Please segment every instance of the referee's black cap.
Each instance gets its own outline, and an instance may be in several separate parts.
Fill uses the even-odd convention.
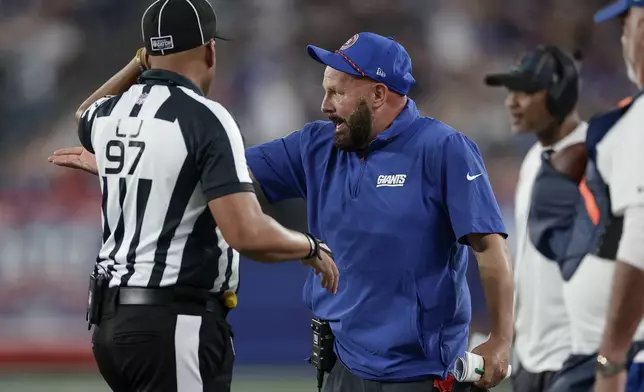
[[[195,48],[205,44],[214,38],[228,40],[217,33],[217,15],[208,0],[156,0],[145,11],[141,20],[143,38],[147,52],[152,56],[159,56],[177,53]]]
[[[527,53],[519,60],[518,64],[505,73],[493,74],[485,76],[485,83],[489,86],[503,86],[512,91],[519,91],[529,93],[533,93],[543,89],[547,88],[555,82],[557,77],[557,62],[553,55],[547,51],[544,47],[539,47]]]

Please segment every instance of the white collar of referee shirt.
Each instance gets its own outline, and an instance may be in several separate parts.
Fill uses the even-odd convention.
[[[158,69],[151,69],[143,72],[139,78],[139,83],[156,84],[172,86],[182,86],[190,89],[202,96],[205,96],[202,90],[193,82],[184,76],[171,71]]]

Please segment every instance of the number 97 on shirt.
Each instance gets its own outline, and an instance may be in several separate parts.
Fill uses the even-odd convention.
[[[132,118],[118,119],[115,124],[115,138],[108,141],[106,145],[105,156],[110,165],[106,165],[105,174],[120,174],[124,172],[128,175],[133,175],[137,167],[145,150],[146,146],[145,141],[135,140],[140,134],[143,124],[142,119]],[[126,161],[131,161],[125,158],[130,154],[135,154],[134,159],[131,164],[126,166]]]

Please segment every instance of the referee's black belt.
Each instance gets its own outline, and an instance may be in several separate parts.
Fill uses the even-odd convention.
[[[118,287],[117,303],[120,305],[145,305],[168,306],[177,305],[183,303],[187,303],[199,305],[203,305],[207,311],[220,313],[226,315],[228,311],[219,295],[210,292],[206,290],[186,287],[152,288],[130,287]]]

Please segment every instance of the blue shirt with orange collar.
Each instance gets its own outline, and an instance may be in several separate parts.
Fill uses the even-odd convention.
[[[413,100],[408,99],[405,107],[392,124],[369,144],[365,154],[340,150],[334,146],[335,125],[329,121],[315,121],[283,138],[247,149],[247,163],[270,203],[292,198],[306,199],[310,232],[327,243],[333,251],[341,276],[337,295],[322,291],[318,276],[311,273],[303,287],[304,302],[318,318],[329,320],[336,339],[335,349],[339,359],[351,372],[364,379],[399,382],[421,379],[431,375],[446,377],[455,360],[466,349],[471,311],[469,289],[466,281],[467,259],[467,235],[473,233],[505,233],[505,228],[478,148],[471,140],[440,121],[420,115]],[[380,50],[383,44],[389,54],[393,40],[362,32],[358,38],[348,44],[344,56],[332,57],[318,51],[316,60],[347,72],[356,68],[375,78],[387,75],[382,82],[405,94],[409,87],[404,78],[388,79],[400,74],[387,58],[373,66],[369,51]]]

